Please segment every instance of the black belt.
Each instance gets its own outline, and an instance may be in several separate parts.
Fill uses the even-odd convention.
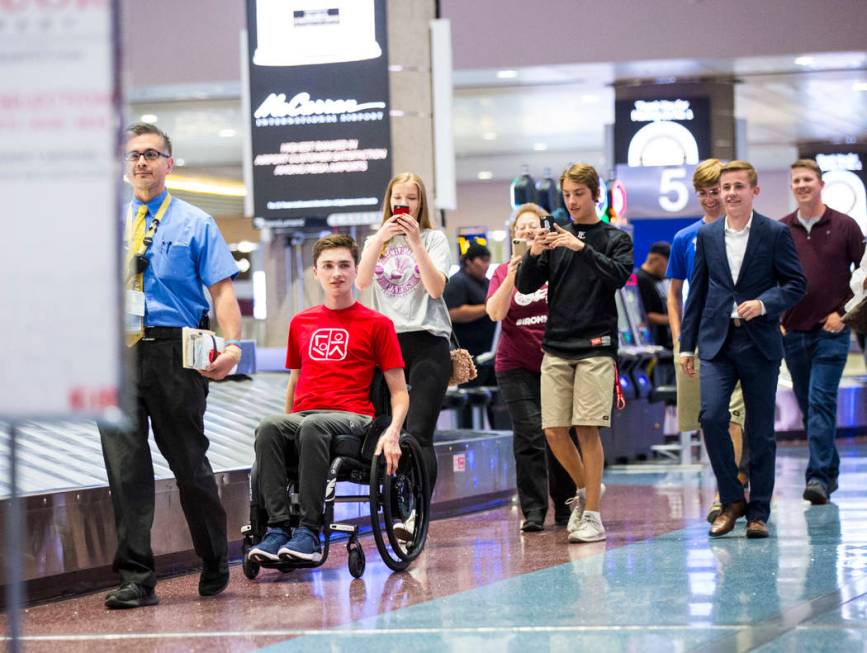
[[[180,327],[145,327],[143,340],[178,340],[181,338],[182,328]]]

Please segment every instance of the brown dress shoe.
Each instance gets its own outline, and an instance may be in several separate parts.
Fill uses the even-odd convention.
[[[746,537],[751,539],[758,538],[765,538],[769,537],[769,533],[768,528],[765,522],[761,520],[752,520],[747,522],[746,531]]]
[[[723,506],[722,510],[710,527],[709,534],[712,537],[719,537],[728,533],[733,529],[737,519],[746,514],[746,501],[740,500]]]

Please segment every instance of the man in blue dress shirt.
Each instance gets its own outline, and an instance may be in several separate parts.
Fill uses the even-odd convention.
[[[175,475],[180,498],[195,549],[204,562],[198,589],[202,597],[221,593],[228,584],[226,514],[220,501],[214,475],[206,454],[209,445],[203,423],[209,379],[222,380],[239,361],[241,318],[232,280],[239,270],[212,217],[191,205],[170,195],[164,181],[173,168],[172,147],[168,136],[152,124],[140,123],[128,127],[125,155],[127,176],[135,194],[125,214],[128,252],[127,339],[134,372],[135,415],[132,429],[99,426],[114,510],[118,544],[113,567],[120,576],[122,585],[107,596],[105,603],[108,608],[133,608],[159,603],[154,590],[156,580],[150,534],[154,513],[154,473],[148,441],[149,423],[156,442]],[[182,368],[181,328],[207,326],[209,306],[202,287],[207,286],[227,347],[204,371]]]

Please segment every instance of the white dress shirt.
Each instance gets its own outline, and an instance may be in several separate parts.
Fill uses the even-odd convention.
[[[730,228],[727,215],[724,219],[724,228],[726,255],[734,285],[737,283],[744,260],[754,213],[752,213],[745,226],[741,231]],[[737,301],[733,301],[733,306],[730,318],[735,319],[740,319],[737,312]],[[694,352],[681,352],[681,358],[694,357]],[[765,316],[766,310],[763,302],[759,301],[761,308],[761,314]]]
[[[737,283],[742,266],[746,250],[753,217],[752,212],[743,230],[738,231],[729,226],[728,218],[726,215],[724,226],[726,254],[733,282]],[[737,309],[737,302],[734,300],[731,318],[738,318]]]

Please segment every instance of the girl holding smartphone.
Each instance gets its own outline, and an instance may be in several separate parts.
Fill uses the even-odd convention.
[[[575,496],[575,485],[549,449],[542,429],[540,391],[542,353],[541,344],[548,318],[547,283],[531,295],[523,295],[515,290],[515,276],[524,254],[541,230],[542,219],[548,214],[537,204],[527,203],[518,208],[511,226],[513,248],[511,260],[496,269],[489,286],[486,310],[491,320],[503,322],[495,360],[495,370],[498,384],[513,423],[513,451],[515,456],[518,497],[524,519],[520,525],[523,532],[541,531],[544,527],[549,492],[555,507],[555,523],[567,524],[571,510],[565,502]]]
[[[451,372],[449,345],[451,324],[443,295],[451,260],[448,242],[444,233],[431,226],[425,187],[420,177],[412,173],[403,173],[391,179],[385,193],[382,222],[376,233],[367,238],[358,268],[356,284],[361,291],[373,284],[374,309],[393,319],[404,359],[406,380],[410,388],[410,405],[405,427],[421,444],[426,460],[432,493],[437,473],[436,460],[433,448],[433,435]]]

